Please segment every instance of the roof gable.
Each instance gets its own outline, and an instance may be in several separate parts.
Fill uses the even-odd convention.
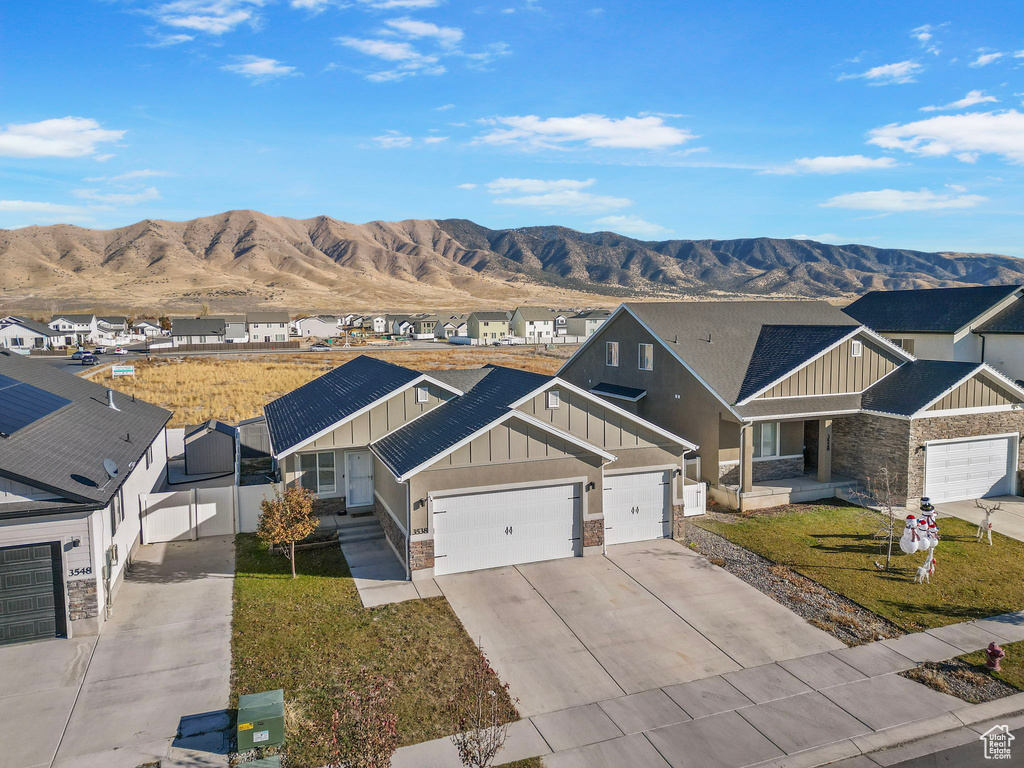
[[[765,325],[761,329],[737,398],[738,403],[755,395],[815,356],[831,347],[848,336],[855,330],[848,326],[835,326]]]
[[[923,360],[917,360],[904,364],[863,393],[861,404],[865,410],[902,416],[912,416],[961,381],[979,369],[981,364],[966,362]]]
[[[1020,289],[1021,285],[974,286],[972,287],[869,292],[842,310],[853,318],[877,331],[890,332],[954,333],[969,324],[990,309]]]

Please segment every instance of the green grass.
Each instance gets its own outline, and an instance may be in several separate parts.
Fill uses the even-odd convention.
[[[280,688],[285,690],[287,709],[287,749],[290,766],[323,766],[327,753],[323,738],[339,700],[339,691],[361,666],[394,680],[400,746],[450,735],[452,729],[444,710],[448,695],[460,685],[461,674],[475,657],[475,646],[444,598],[417,600],[364,610],[339,547],[298,552],[298,579],[292,581],[287,558],[270,555],[255,535],[237,535],[232,648],[232,707],[239,695]],[[511,701],[506,702],[510,719],[518,719]]]
[[[737,516],[734,521],[699,520],[696,524],[776,562],[782,563],[891,621],[907,631],[916,631],[1019,610],[1024,604],[1024,543],[995,534],[993,547],[975,541],[976,526],[957,519],[939,520],[941,538],[935,554],[937,565],[930,585],[913,584],[916,567],[923,562],[924,554],[903,555],[896,545],[891,572],[877,571],[874,561],[885,562],[872,534],[876,527],[860,508],[842,505],[806,505],[805,510]]]
[[[1001,646],[1006,653],[1006,657],[1001,662],[1002,672],[990,672],[985,666],[986,657],[983,651],[978,651],[958,657],[959,660],[971,665],[980,671],[990,675],[1024,692],[1024,641],[1011,643],[1006,643]]]

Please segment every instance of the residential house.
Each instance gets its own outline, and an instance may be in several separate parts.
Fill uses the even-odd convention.
[[[607,544],[672,536],[685,512],[702,513],[700,484],[683,480],[683,459],[696,445],[558,378],[501,367],[423,373],[362,355],[265,406],[272,448],[285,484],[311,488],[320,498],[343,497],[348,511],[373,510],[395,552],[413,578],[602,552]]]
[[[144,338],[149,338],[158,337],[163,335],[163,330],[158,322],[150,320],[141,319],[135,321],[132,326],[133,333]]]
[[[449,314],[447,315],[441,315],[439,321],[435,327],[435,337],[441,339],[449,339],[458,336],[467,336],[467,321],[468,315],[464,314]]]
[[[0,322],[0,348],[7,349],[23,354],[27,354],[33,349],[42,350],[61,343],[63,334],[47,325],[23,318],[9,317]]]
[[[40,362],[0,350],[0,574],[0,645],[31,640],[96,634],[103,623],[141,538],[141,495],[159,489],[166,470],[165,426],[171,415],[168,411],[103,387]]]
[[[936,503],[1016,492],[1021,457],[1018,445],[1024,430],[1024,390],[985,363],[921,360],[829,304],[815,301],[625,303],[567,362],[558,375],[700,445],[699,462],[690,472],[708,482],[711,495],[730,508],[751,509],[836,495],[868,484],[889,470],[900,503],[928,496]]]
[[[843,309],[848,315],[901,346],[918,358],[972,362],[986,362],[984,337],[979,331],[985,324],[1020,301],[1023,288],[1017,285],[869,292]]]
[[[361,316],[356,313],[348,313],[339,316],[338,319],[339,325],[343,327],[352,327]]]
[[[610,317],[611,313],[609,310],[589,310],[570,316],[567,320],[567,334],[581,338],[588,338]]]
[[[497,340],[506,338],[510,335],[509,324],[509,315],[505,312],[474,312],[467,318],[467,334],[470,338],[483,343],[491,343]]]
[[[225,322],[223,318],[206,316],[194,318],[176,318],[172,320],[171,337],[175,346],[182,345],[197,345],[225,343]]]
[[[288,329],[290,322],[290,317],[288,313],[283,311],[272,311],[268,312],[251,312],[246,314],[248,338],[250,342],[284,342],[288,340]]]
[[[333,316],[311,316],[298,319],[292,324],[295,330],[295,334],[302,337],[325,338],[330,338],[338,335],[339,331],[338,318]]]
[[[386,315],[387,328],[386,333],[397,336],[404,335],[411,333],[413,325],[409,315]]]
[[[557,336],[563,336],[568,334],[568,319],[573,313],[554,311],[554,334]]]
[[[376,334],[383,334],[388,332],[387,327],[387,319],[385,315],[370,315],[368,321],[367,330],[371,331]]]
[[[80,346],[90,343],[95,343],[99,342],[98,321],[94,314],[84,314],[64,313],[62,314],[55,314],[48,324],[50,328],[60,332],[62,344],[66,346]]]
[[[421,340],[424,339],[433,339],[435,334],[435,328],[441,320],[440,317],[434,314],[423,314],[410,317],[412,325],[412,338]]]
[[[516,309],[509,324],[511,335],[521,338],[525,338],[529,343],[541,343],[550,340],[555,334],[555,313],[548,308],[523,306]]]

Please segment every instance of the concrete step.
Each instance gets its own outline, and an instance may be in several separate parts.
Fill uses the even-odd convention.
[[[339,531],[338,539],[341,544],[354,543],[383,539],[385,536],[383,529],[377,526],[375,530],[367,530],[360,532],[345,532]]]

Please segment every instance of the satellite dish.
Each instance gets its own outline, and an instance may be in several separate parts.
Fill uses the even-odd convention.
[[[106,473],[111,480],[118,476],[119,472],[117,465],[113,460],[108,458],[103,460],[103,466]]]

